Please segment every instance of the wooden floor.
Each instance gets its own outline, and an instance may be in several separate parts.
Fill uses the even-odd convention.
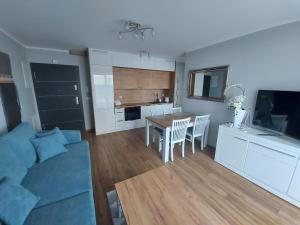
[[[269,193],[236,174],[226,169],[213,161],[213,149],[207,149],[204,153],[200,151],[199,144],[196,144],[196,151],[195,155],[191,154],[191,145],[186,143],[186,152],[184,160],[180,156],[179,151],[175,151],[175,159],[173,163],[167,163],[168,167],[187,178],[196,179],[207,179],[206,184],[211,188],[208,190],[203,190],[200,194],[206,192],[202,197],[211,199],[211,206],[221,214],[228,217],[228,225],[238,224],[269,225],[296,225],[300,225],[300,209],[297,208]],[[97,220],[99,225],[112,225],[106,198],[106,192],[115,189],[114,184],[158,167],[164,165],[158,152],[155,145],[150,145],[147,150],[144,146],[144,129],[137,129],[133,130],[97,136],[92,133],[83,134],[89,142],[91,147],[92,169],[93,174],[94,194]],[[216,198],[224,198],[224,204],[219,208],[216,204]],[[234,201],[240,204],[235,208],[230,208],[225,204]],[[236,217],[231,217],[225,214],[230,211],[235,213]],[[199,187],[194,187],[191,183],[192,188],[199,192]],[[257,223],[264,220],[264,223]],[[259,216],[259,220],[254,219]]]

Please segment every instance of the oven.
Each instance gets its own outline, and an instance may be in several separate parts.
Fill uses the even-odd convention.
[[[125,107],[125,121],[129,121],[141,119],[141,107],[139,106],[137,107]]]

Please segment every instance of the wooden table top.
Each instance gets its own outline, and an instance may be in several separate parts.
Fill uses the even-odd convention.
[[[299,208],[291,205],[233,173],[225,170],[220,166],[211,167],[205,163],[205,167],[189,161],[191,165],[187,165],[178,160],[174,166],[163,166],[116,184],[115,185],[127,223],[129,225],[288,225],[298,225],[300,220],[299,213]],[[194,166],[200,170],[194,170]]]
[[[186,118],[191,117],[191,121],[192,123],[195,119],[195,115],[191,113],[182,112],[182,113],[169,114],[165,115],[153,116],[146,117],[146,119],[164,128],[171,127],[172,125],[172,121],[175,120],[182,119]]]

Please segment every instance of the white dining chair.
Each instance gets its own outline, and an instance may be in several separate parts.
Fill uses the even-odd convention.
[[[204,146],[204,140],[206,131],[209,127],[210,119],[210,115],[205,115],[201,116],[196,116],[195,119],[193,127],[188,128],[187,131],[186,140],[190,141],[192,144],[192,149],[193,155],[195,151],[194,146],[194,139],[198,137],[201,137],[201,150],[203,150]]]
[[[158,142],[159,144],[161,141],[162,131],[163,133],[162,129],[161,129],[157,127],[153,127],[152,130],[152,142],[154,143],[157,136]],[[152,116],[150,117],[155,116],[161,115],[159,111],[150,110],[150,114]],[[159,151],[161,151],[161,149],[159,146]]]
[[[184,118],[186,119],[174,120],[172,122],[171,132],[170,143],[170,153],[171,161],[175,160],[174,159],[173,153],[175,144],[177,143],[181,143],[181,147],[182,157],[184,157],[185,143],[185,139],[187,131],[188,126],[190,122],[191,118]]]
[[[173,114],[177,113],[181,113],[182,111],[182,107],[175,107],[171,109],[172,113]]]
[[[174,148],[177,143],[181,145],[182,157],[184,157],[185,143],[185,138],[187,133],[187,129],[191,118],[187,118],[185,119],[177,120],[173,120],[172,123],[170,141],[169,143],[170,147],[170,154],[171,160],[172,162],[174,158],[173,155]],[[163,137],[163,133],[161,132],[157,132],[159,141],[159,151],[160,153],[162,149]]]

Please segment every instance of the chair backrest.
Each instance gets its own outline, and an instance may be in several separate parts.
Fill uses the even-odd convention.
[[[174,120],[172,121],[171,136],[171,144],[172,144],[184,141],[186,136],[187,129],[190,122],[191,118],[184,118],[186,119]]]
[[[173,109],[172,107],[172,111],[173,115],[175,113],[181,113],[182,111],[182,107],[174,107]]]
[[[205,128],[206,130],[210,122],[210,115],[204,115],[202,116],[196,116],[195,119],[193,128],[193,132],[194,136],[203,135],[205,132]]]

